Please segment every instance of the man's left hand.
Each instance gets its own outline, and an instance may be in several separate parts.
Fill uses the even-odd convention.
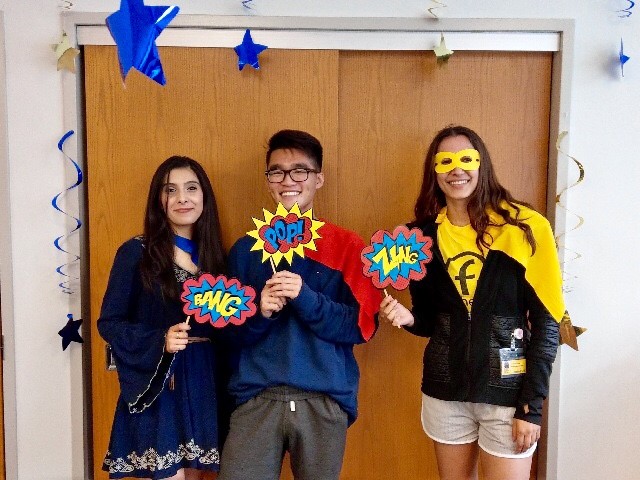
[[[293,300],[299,295],[302,285],[302,279],[299,275],[289,271],[283,270],[275,273],[266,283],[266,285],[273,285],[273,293],[287,298]]]

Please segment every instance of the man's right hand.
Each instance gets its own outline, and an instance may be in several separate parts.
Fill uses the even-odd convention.
[[[279,283],[273,283],[268,280],[261,293],[260,308],[262,316],[269,318],[275,313],[280,312],[286,303],[286,298],[282,296],[280,291],[281,289]]]

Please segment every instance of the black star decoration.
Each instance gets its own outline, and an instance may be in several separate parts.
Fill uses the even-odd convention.
[[[67,314],[68,319],[67,323],[58,333],[62,338],[62,346],[63,352],[67,348],[72,341],[83,343],[83,340],[78,331],[83,321],[82,319],[74,320],[72,314]]]

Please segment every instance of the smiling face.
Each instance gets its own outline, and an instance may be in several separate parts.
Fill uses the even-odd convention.
[[[173,231],[177,234],[187,238],[191,238],[194,225],[201,215],[203,210],[203,191],[196,175],[191,169],[186,168],[177,168],[170,171],[164,185],[161,196],[161,201],[169,223]]]
[[[313,207],[313,200],[317,189],[321,188],[324,182],[324,177],[322,172],[309,171],[308,178],[304,181],[294,181],[290,174],[286,174],[281,183],[271,183],[267,182],[268,189],[272,197],[276,203],[282,203],[285,208],[289,211],[296,202],[303,213]],[[272,151],[267,170],[270,171],[277,170],[288,171],[299,168],[301,169],[318,170],[316,163],[303,152],[296,149],[283,148]]]
[[[475,190],[478,184],[479,170],[471,170],[467,171],[458,167],[446,173],[436,173],[438,185],[444,194],[446,199],[447,205],[454,203],[460,203],[465,207],[471,195]],[[474,147],[468,138],[463,135],[445,137],[439,145],[438,152],[457,152],[468,149],[474,149]]]

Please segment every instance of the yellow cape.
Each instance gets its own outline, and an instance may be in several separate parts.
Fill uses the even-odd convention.
[[[531,227],[536,243],[536,253],[531,255],[532,250],[523,231],[515,225],[505,224],[503,218],[493,211],[489,212],[491,224],[487,229],[493,240],[489,249],[502,251],[525,268],[525,278],[532,287],[540,300],[556,321],[560,322],[565,311],[565,307],[562,292],[562,277],[554,238],[551,227],[547,219],[532,209],[519,205],[520,211],[517,218]],[[446,207],[440,211],[436,222],[441,223],[446,213]],[[502,205],[512,213],[512,217],[516,219],[516,210],[506,203]]]

